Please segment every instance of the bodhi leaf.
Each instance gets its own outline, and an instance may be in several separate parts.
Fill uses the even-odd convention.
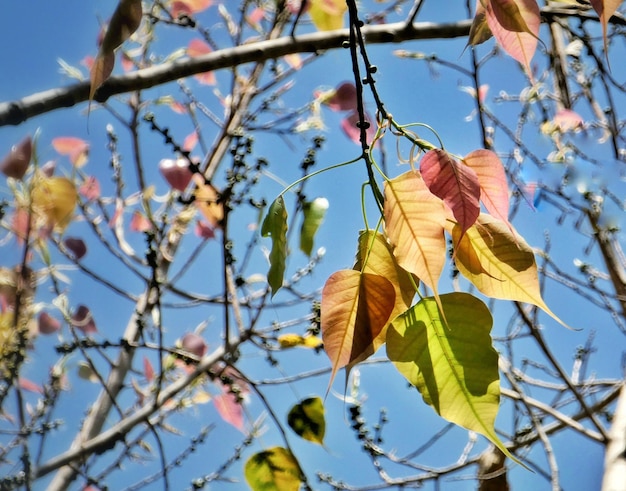
[[[532,249],[521,236],[512,232],[510,226],[486,214],[481,214],[476,225],[472,227],[461,237],[461,232],[458,226],[454,227],[452,233],[456,246],[455,254],[456,264],[460,272],[484,294],[490,297],[529,303],[539,307],[561,324],[567,327],[547,306],[541,296],[537,267]]]
[[[474,224],[480,212],[480,187],[477,175],[472,168],[460,163],[454,159],[446,152],[440,149],[433,149],[426,153],[420,162],[420,170],[424,181],[432,193],[442,199],[451,210],[456,220],[464,231]]]
[[[330,30],[341,29],[344,24],[343,20],[347,7],[345,0],[309,0],[309,15],[316,28],[320,31],[326,31]]]
[[[303,212],[304,216],[300,232],[300,250],[309,257],[312,253],[315,234],[323,221],[324,217],[329,206],[328,200],[325,198],[317,198],[311,202],[305,202],[303,205]]]
[[[300,475],[300,468],[298,462],[290,451],[281,447],[274,447],[267,450],[259,452],[249,458],[244,467],[244,473],[247,483],[253,491],[299,491],[301,482]]]
[[[415,288],[419,280],[412,281],[409,273],[398,265],[390,245],[384,235],[371,230],[366,230],[359,233],[358,248],[353,270],[369,273],[386,278],[391,282],[395,291],[395,304],[388,320],[391,320],[404,311],[410,306],[415,296]],[[364,352],[348,365],[352,366],[364,360],[376,352],[385,341],[386,331],[387,326],[385,326]]]
[[[317,397],[311,397],[304,400],[292,407],[288,414],[287,420],[289,425],[296,434],[306,440],[323,445],[323,441],[325,434],[325,424],[324,407],[321,398]]]
[[[142,13],[142,9],[141,0],[120,0],[117,7],[112,16],[108,26],[98,53],[91,70],[91,82],[89,100],[92,101],[96,91],[106,80],[110,75],[114,66],[114,51],[135,32],[141,23]]]
[[[503,221],[508,223],[509,204],[509,198],[508,185],[503,164],[497,155],[492,151],[483,149],[479,149],[471,152],[463,158],[463,161],[474,170],[478,178],[481,192],[481,200],[489,213]]]
[[[272,290],[272,298],[282,286],[286,264],[286,260],[288,253],[286,233],[287,235],[287,213],[283,197],[279,196],[271,205],[262,225],[261,233],[263,237],[271,236],[272,240],[272,247],[269,258],[270,262],[270,268],[268,274],[268,281]]]
[[[77,191],[75,185],[67,178],[54,176],[38,178],[34,184],[31,193],[32,207],[36,214],[45,218],[49,224],[58,229],[63,230],[71,222],[78,197]]]
[[[608,60],[607,26],[610,19],[622,2],[622,0],[590,0],[591,5],[598,15],[599,16],[602,28],[605,55]]]
[[[324,348],[333,366],[329,383],[329,389],[338,370],[353,362],[367,350],[386,325],[395,304],[395,288],[387,278],[373,274],[352,270],[342,270],[332,274],[326,282],[322,292],[321,309],[321,326]]]
[[[483,43],[493,36],[487,22],[485,9],[482,3],[479,1],[476,5],[476,12],[471,25],[467,45],[471,46],[475,46]]]
[[[492,326],[492,317],[486,305],[478,299],[467,293],[450,293],[440,297],[446,316],[445,324],[433,298],[426,298],[391,322],[387,336],[387,355],[397,368],[420,392],[424,400],[443,418],[467,429],[484,435],[508,456],[513,458],[496,434],[494,426],[499,406],[500,392],[497,352],[493,349],[490,333]]]
[[[437,284],[446,260],[446,249],[444,233],[445,217],[445,209],[442,201],[430,192],[419,173],[415,171],[409,171],[385,183],[384,194],[385,194],[384,211],[387,235],[394,248],[394,254],[400,266],[416,276],[434,291],[435,297],[438,297]]]

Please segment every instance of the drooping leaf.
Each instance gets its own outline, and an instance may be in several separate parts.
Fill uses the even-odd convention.
[[[486,305],[478,299],[467,293],[450,293],[440,297],[446,317],[444,321],[433,298],[426,298],[397,318],[390,325],[387,336],[387,355],[401,373],[418,389],[426,403],[432,406],[437,413],[447,420],[485,436],[507,455],[511,456],[496,434],[494,427],[499,405],[500,390],[497,353],[493,347],[490,333],[492,326],[492,317]]]
[[[269,258],[270,262],[270,268],[268,274],[268,281],[272,291],[272,297],[282,287],[288,252],[287,241],[287,213],[283,197],[279,196],[271,205],[265,218],[262,225],[261,233],[263,237],[271,236],[272,240],[272,246]]]
[[[446,151],[439,149],[434,149],[427,152],[421,160],[420,167],[422,178],[432,193],[442,199],[451,210],[456,220],[464,231],[474,224],[480,212],[480,185],[476,174],[473,169],[455,160]]]
[[[344,15],[347,10],[347,6],[345,0],[309,0],[310,7],[309,12],[310,17],[316,28],[320,31],[324,31],[340,29],[344,26]]]
[[[385,197],[384,210],[387,235],[394,249],[394,255],[402,268],[414,274],[437,294],[437,284],[445,263],[446,249],[444,233],[445,213],[443,202],[429,191],[421,176],[416,171],[409,171],[386,183],[384,190]]]
[[[243,409],[241,404],[233,393],[229,392],[225,387],[221,394],[219,394],[213,397],[213,403],[221,418],[242,432],[244,428]]]
[[[289,425],[296,434],[306,440],[322,445],[325,434],[325,420],[323,403],[321,398],[317,397],[310,397],[293,406],[289,412],[287,420]]]
[[[77,191],[73,183],[68,179],[64,177],[51,177],[47,178],[40,178],[36,180],[32,188],[31,197],[33,209],[39,216],[45,217],[49,224],[56,228],[63,230],[72,220],[74,211],[77,201]]]
[[[609,20],[616,11],[622,2],[622,0],[590,0],[591,5],[598,15],[601,23],[603,34],[603,39],[605,55],[608,60],[608,52],[607,29]]]
[[[507,180],[503,165],[496,153],[490,150],[480,149],[471,152],[462,159],[469,167],[473,169],[477,176],[481,192],[481,200],[490,214],[508,224],[509,202],[509,196]]]
[[[300,250],[308,256],[312,253],[315,235],[323,220],[329,205],[327,198],[317,198],[310,202],[305,202],[303,205],[303,212],[304,216],[300,232]]]
[[[456,264],[460,272],[484,294],[493,298],[504,299],[530,303],[540,308],[560,323],[565,325],[547,306],[541,296],[537,267],[532,249],[521,236],[512,232],[510,226],[486,214],[480,214],[476,225],[471,228],[461,237],[461,230],[456,225],[452,233],[456,246]]]
[[[390,321],[409,307],[415,296],[415,288],[419,280],[411,281],[410,274],[399,266],[393,254],[391,246],[383,235],[372,230],[360,231],[358,243],[358,248],[353,269],[387,278],[393,286],[395,291],[395,304],[389,317]],[[385,341],[387,325],[385,326],[363,353],[352,361],[348,366],[353,366],[375,353]]]
[[[142,7],[141,0],[120,0],[117,7],[112,16],[103,39],[97,56],[91,69],[91,82],[89,100],[92,101],[96,91],[106,80],[110,75],[113,69],[115,60],[114,51],[135,32],[141,23],[142,13]]]
[[[476,12],[471,24],[467,46],[475,46],[483,43],[493,36],[487,22],[485,9],[482,3],[479,0],[476,5]]]
[[[488,26],[501,47],[512,57],[524,66],[528,76],[531,77],[532,73],[530,63],[537,46],[540,23],[540,12],[536,0],[491,0],[486,6],[486,15]],[[515,4],[514,8],[510,8],[511,12],[516,11],[512,18],[507,17],[506,9],[501,8],[503,3],[509,5]],[[503,26],[498,17],[506,17],[503,21],[510,29]],[[523,28],[522,21],[527,29]],[[522,28],[522,30],[511,30]]]
[[[247,483],[253,491],[298,491],[300,487],[300,468],[296,459],[290,451],[281,447],[274,447],[255,454],[249,458],[244,467],[244,473]]]
[[[333,366],[329,383],[330,388],[338,370],[353,362],[367,350],[386,325],[395,306],[395,288],[388,279],[378,275],[352,270],[342,270],[332,274],[326,282],[322,292],[321,309],[321,327],[325,350]]]

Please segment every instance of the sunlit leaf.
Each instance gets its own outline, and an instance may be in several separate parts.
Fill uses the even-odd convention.
[[[450,208],[456,220],[464,231],[474,224],[480,212],[480,187],[477,175],[472,168],[460,163],[443,150],[439,149],[434,149],[427,152],[423,157],[420,164],[421,176],[431,192],[443,200],[446,205]]]
[[[272,297],[282,287],[286,265],[286,259],[288,254],[287,239],[287,220],[288,216],[283,197],[279,196],[271,205],[263,222],[261,233],[263,237],[272,237],[272,247],[269,258],[270,262],[270,268],[268,274],[268,281],[272,291]]]
[[[360,231],[358,242],[358,248],[353,269],[365,273],[369,273],[386,278],[390,281],[395,291],[395,302],[392,312],[389,317],[390,321],[410,306],[416,293],[415,289],[419,281],[416,277],[413,282],[409,273],[398,265],[390,244],[386,240],[385,236],[372,230]],[[349,365],[352,366],[362,361],[376,352],[385,341],[387,325],[385,326],[364,352],[353,360]]]
[[[421,176],[416,171],[409,171],[386,183],[384,192],[385,196],[384,211],[387,235],[394,248],[394,254],[399,265],[406,270],[414,274],[437,294],[437,284],[446,260],[446,247],[444,234],[445,210],[443,202],[429,191]]]
[[[310,6],[309,10],[309,14],[316,28],[320,31],[324,31],[340,29],[344,26],[344,15],[347,10],[347,6],[345,0],[309,0],[308,2]]]
[[[213,403],[221,418],[226,422],[230,424],[242,432],[244,427],[243,413],[243,409],[241,404],[233,393],[229,392],[228,388],[224,388],[223,392],[213,397]]]
[[[70,161],[75,167],[79,168],[85,165],[88,159],[90,145],[87,141],[74,137],[59,137],[52,140],[52,145],[56,152],[61,155],[65,155],[69,157]]]
[[[353,362],[367,350],[386,325],[395,306],[395,288],[387,278],[373,274],[352,270],[342,270],[332,274],[326,282],[322,292],[321,309],[321,325],[324,348],[333,365],[329,383],[330,387],[338,370]]]
[[[615,13],[622,2],[622,0],[590,0],[591,5],[598,15],[602,26],[605,55],[608,60],[608,51],[607,28],[609,20],[614,13]]]
[[[303,203],[303,220],[300,232],[300,250],[308,256],[311,255],[313,248],[315,234],[322,223],[329,205],[327,198],[317,198],[312,201]]]
[[[213,4],[213,0],[174,0],[171,5],[171,13],[174,18],[178,17],[182,14],[191,15],[205,10]]]
[[[179,191],[184,192],[191,180],[193,175],[189,168],[189,160],[183,158],[173,159],[163,159],[159,162],[158,167],[161,174],[171,187]],[[216,196],[212,196],[213,200]]]
[[[306,440],[323,445],[325,433],[325,420],[323,403],[321,398],[317,397],[310,397],[293,406],[289,412],[287,420],[290,427],[296,434]]]
[[[531,76],[530,62],[536,50],[540,24],[540,12],[536,0],[491,0],[486,6],[486,16],[489,28],[500,45],[508,54],[524,66],[528,76]],[[501,5],[507,5],[509,10],[503,9]],[[501,22],[505,23],[510,29],[503,26]]]
[[[497,218],[508,223],[509,203],[509,195],[507,179],[503,164],[497,155],[491,150],[480,149],[471,152],[462,159],[476,173],[480,187],[481,193],[480,199],[485,206],[488,212]]]
[[[496,434],[494,426],[499,407],[500,391],[498,364],[498,355],[493,347],[490,333],[492,326],[492,317],[486,305],[478,299],[467,293],[451,293],[440,296],[446,318],[445,323],[433,298],[426,298],[393,321],[387,333],[387,355],[397,368],[420,392],[425,402],[444,418],[456,424],[485,436],[506,454],[511,455]]]
[[[290,451],[281,447],[274,447],[269,449],[255,454],[249,458],[244,467],[244,473],[247,483],[253,491],[298,491],[300,488],[300,468],[298,462]]]
[[[223,205],[219,201],[219,197],[216,188],[209,184],[205,183],[202,177],[196,174],[194,177],[196,182],[195,199],[194,204],[210,225],[215,228],[219,226],[223,217]]]
[[[129,227],[131,231],[136,232],[147,232],[153,228],[152,222],[139,211],[135,210],[132,215]]]
[[[187,55],[192,58],[204,55],[209,53],[213,51],[211,47],[207,43],[202,40],[198,39],[194,39],[189,42],[187,50]],[[211,71],[195,75],[195,78],[201,83],[207,85],[216,85],[216,78],[214,72]]]
[[[100,197],[100,186],[98,180],[93,176],[89,176],[81,185],[79,189],[79,193],[86,199],[89,201],[97,199]]]
[[[46,218],[51,225],[62,230],[71,222],[78,197],[76,189],[73,183],[68,179],[64,177],[37,178],[33,186],[31,194],[32,205],[35,213]]]
[[[482,3],[479,0],[476,4],[476,12],[471,24],[467,45],[471,46],[475,46],[483,43],[493,36],[487,22],[485,9]]]
[[[514,234],[506,224],[486,214],[481,214],[476,225],[469,229],[462,238],[459,227],[455,226],[453,230],[454,241],[457,246],[455,257],[458,270],[485,295],[496,298],[530,303],[542,309],[560,323],[565,325],[547,306],[541,296],[537,267],[532,249],[521,236]]]

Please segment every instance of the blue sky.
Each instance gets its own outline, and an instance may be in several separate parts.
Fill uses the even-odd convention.
[[[101,19],[107,18],[117,2],[67,0],[62,4],[50,2],[10,2],[0,20],[0,40],[5,47],[0,57],[5,74],[0,79],[0,100],[14,100],[38,91],[71,83],[59,70],[58,58],[78,67],[83,56],[96,54],[95,40]],[[436,67],[437,76],[422,62],[399,59],[389,54],[399,46],[375,46],[368,53],[379,68],[376,85],[388,109],[399,122],[423,122],[435,128],[449,150],[461,156],[481,145],[476,123],[463,120],[473,110],[472,99],[458,88],[471,82],[445,67]],[[331,206],[315,243],[326,248],[325,258],[306,285],[310,288],[321,287],[329,273],[352,265],[358,231],[363,228],[359,188],[367,176],[360,163],[317,176],[306,187],[310,197],[327,196]],[[380,407],[387,407],[390,421],[386,439],[402,455],[428,440],[434,431],[445,425],[391,366],[378,364],[362,367],[362,394],[367,396],[367,420],[373,425]],[[540,316],[546,338],[566,369],[570,369],[576,347],[584,344],[592,329],[599,332],[593,366],[598,378],[616,376],[624,340],[605,313],[584,306],[564,287],[551,282],[545,288],[545,301],[565,322],[581,331],[567,331],[545,315]],[[91,142],[90,160],[84,171],[97,175],[105,190],[111,189],[105,128],[109,122],[120,128],[104,111],[95,110],[86,124],[85,104],[32,119],[21,126],[0,128],[0,154],[25,135],[39,133],[37,150],[40,162],[58,158],[50,143],[57,136],[75,136]],[[343,403],[330,395],[325,403],[328,417],[326,449],[289,437],[314,484],[314,472],[320,470],[357,485],[377,481],[368,458],[361,452],[345,417]],[[532,246],[542,247],[549,232],[553,254],[565,270],[574,274],[573,259],[579,258],[602,266],[596,250],[584,257],[587,240],[571,230],[576,218],[568,217],[563,228],[556,225],[557,216],[551,207],[539,204],[536,211],[522,204],[514,224]],[[190,458],[190,468],[172,471],[173,482],[187,484],[190,478],[209,473],[228,456],[242,434],[219,421],[211,404],[193,409],[194,419],[173,417],[186,436],[172,439],[171,457],[201,426],[215,421],[217,426],[197,455]],[[553,442],[557,457],[571,469],[585,468],[585,473],[562,471],[564,489],[597,489],[602,466],[602,449],[590,442],[580,452],[581,438],[560,436]],[[96,293],[91,282],[74,274],[69,296],[72,303],[90,305],[101,331],[119,337],[134,306],[103,290]],[[335,86],[352,76],[346,49],[331,52],[296,75],[296,86],[285,98],[288,104],[299,105],[311,99],[314,89]],[[306,139],[292,138],[293,148],[274,135],[257,135],[254,153],[271,161],[271,171],[287,183],[297,179]],[[491,99],[502,91],[517,95],[525,84],[512,60],[503,55],[487,67],[484,78],[490,85],[490,107],[508,122],[518,107]],[[318,156],[317,169],[357,157],[358,149],[339,130],[340,115],[324,109],[327,141]],[[263,388],[281,417],[297,399],[313,394],[323,395],[328,381],[328,374],[288,386]],[[220,338],[211,327],[219,325],[220,314],[196,309],[184,314],[171,310],[164,313],[168,339],[173,340],[203,321],[208,321],[207,338],[217,344]],[[426,465],[442,465],[461,452],[467,440],[467,431],[454,428],[422,460]],[[168,187],[156,170],[159,159],[172,157],[159,138],[145,133],[146,142],[142,148],[144,160],[155,164],[147,167],[147,179],[156,186],[157,194],[164,194]],[[463,52],[464,40],[410,43],[401,48],[436,53],[454,63],[469,65],[469,52]],[[328,365],[325,356],[295,350],[281,355],[281,367],[286,373]],[[426,2],[420,20],[451,21],[466,17],[464,2],[453,2],[445,10],[436,2]],[[545,479],[513,465],[510,478],[516,490],[547,487]],[[276,378],[282,374],[259,360],[257,354],[248,353],[242,365],[255,379]],[[34,360],[25,373],[35,380],[57,340],[46,337],[35,347]],[[204,260],[187,280],[191,287],[202,290],[218,272],[216,264]],[[191,130],[191,124],[164,108],[156,112],[181,141]],[[107,276],[116,265],[94,245],[86,260],[96,270]],[[511,309],[505,302],[495,302],[494,336],[504,336]],[[188,38],[166,28],[157,46],[165,56],[173,48],[170,42],[186,43]],[[395,176],[408,168],[397,164],[395,142],[388,138],[386,145],[389,173]],[[70,421],[79,421],[85,408],[70,403],[58,408],[55,415]],[[217,113],[221,107],[210,88],[190,84],[202,100]],[[295,311],[269,308],[266,314],[268,323],[307,313],[301,308]],[[232,226],[239,229],[242,241],[249,237],[248,226],[256,217],[243,211]],[[96,386],[77,379],[71,388],[89,401],[98,391]],[[259,192],[269,201],[282,191],[282,185],[266,178]],[[45,453],[53,455],[70,443],[73,433],[70,427],[59,430],[58,448],[50,446]],[[563,168],[538,170],[530,165],[523,171],[527,180],[544,179],[550,171],[559,176]],[[134,470],[116,473],[108,483],[114,490],[134,480]],[[140,291],[141,283],[117,268],[113,276],[134,292]],[[537,134],[527,135],[536,152],[549,152],[549,142]],[[518,358],[539,359],[535,345],[522,342]],[[268,432],[259,442],[265,447],[282,443],[270,423]],[[217,22],[217,11],[213,7],[199,16],[206,27]],[[294,245],[290,266],[293,271],[307,262]],[[445,489],[462,490],[471,486],[467,480],[453,480],[444,482]],[[12,265],[18,256],[4,246],[0,266]],[[154,90],[158,95],[179,94],[174,83]],[[588,147],[611,165],[605,149],[591,142]],[[509,430],[512,423],[504,406],[499,422]],[[129,141],[119,128],[121,154],[128,150]],[[219,254],[218,242],[209,244],[203,255]],[[248,408],[256,418],[262,408],[253,398]],[[221,92],[228,91],[227,75],[218,73]],[[264,274],[265,263],[258,256],[252,269]],[[217,483],[211,489],[241,489],[240,485]],[[235,464],[228,476],[241,477],[240,465]],[[448,291],[453,287],[443,277],[439,290]],[[183,244],[182,255],[192,252],[194,243]],[[542,464],[545,458],[538,448],[532,456]],[[624,183],[615,182],[616,192],[624,194]],[[77,224],[68,233],[81,234],[81,224]],[[52,300],[50,292],[41,292],[43,302]],[[131,242],[140,249],[143,239],[139,236]],[[129,171],[125,178],[134,186],[133,174]],[[60,167],[68,169],[67,161],[59,160]],[[373,218],[374,208],[368,201],[368,211]],[[334,388],[341,390],[340,374]],[[288,298],[280,292],[275,301]],[[435,489],[431,482],[423,489]],[[487,445],[479,439],[479,449]],[[0,184],[2,195],[8,190]]]

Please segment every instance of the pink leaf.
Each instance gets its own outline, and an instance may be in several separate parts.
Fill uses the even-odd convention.
[[[152,229],[152,223],[140,212],[136,210],[133,214],[131,218],[130,225],[130,230],[134,232],[146,232]]]
[[[480,197],[480,187],[477,175],[471,168],[454,160],[446,151],[439,149],[435,149],[426,153],[422,159],[420,165],[421,174],[425,183],[433,194],[443,200],[446,205],[450,208],[463,233],[474,224],[480,213],[479,201]]]
[[[97,332],[97,328],[91,312],[89,308],[83,305],[79,305],[74,313],[71,318],[71,325],[75,328],[81,331],[85,334],[91,334]]]
[[[181,158],[179,159],[164,159],[159,162],[159,170],[164,178],[169,183],[171,187],[183,193],[191,180],[192,174],[189,168],[189,161]]]
[[[236,396],[229,392],[224,392],[218,395],[213,398],[213,402],[219,414],[223,420],[232,425],[239,430],[243,432],[243,410],[241,404],[237,402]],[[224,388],[225,391],[229,389]]]
[[[79,188],[79,192],[83,197],[89,201],[98,199],[100,196],[100,186],[98,180],[93,176],[89,176]]]
[[[577,113],[571,110],[567,109],[560,109],[556,114],[553,120],[554,125],[562,132],[566,132],[579,129],[583,126],[583,120],[581,116]]]
[[[504,167],[498,156],[493,152],[489,150],[480,149],[472,152],[465,156],[463,160],[476,173],[480,185],[481,195],[481,200],[490,214],[508,224],[509,198],[508,185]]]
[[[355,111],[357,108],[357,94],[355,85],[351,82],[344,82],[336,88],[333,94],[326,102],[329,108],[334,111]]]
[[[197,131],[194,131],[188,135],[185,139],[182,146],[183,150],[188,151],[188,152],[192,151],[198,142],[198,135]]]
[[[43,391],[42,387],[28,379],[20,377],[18,381],[20,389],[26,390],[30,392],[41,394],[43,393]]]
[[[187,55],[192,58],[204,55],[212,52],[212,48],[205,42],[199,39],[193,39],[189,44],[187,50]],[[195,78],[201,83],[205,85],[216,85],[216,80],[214,72],[206,72],[199,74],[195,75]]]
[[[61,323],[56,319],[46,312],[41,312],[38,317],[38,331],[42,334],[46,334],[44,335],[55,333],[61,329]]]
[[[154,380],[155,376],[155,372],[153,367],[151,363],[148,358],[144,356],[143,359],[143,363],[144,375],[146,379],[148,382],[152,382]]]
[[[207,350],[207,345],[205,341],[202,337],[197,334],[193,333],[186,333],[181,340],[181,345],[182,349],[200,358],[206,354]]]
[[[89,143],[79,138],[71,137],[59,137],[52,140],[52,147],[61,155],[67,155],[69,158],[71,163],[76,167],[82,167],[87,162],[89,151]]]
[[[355,143],[360,144],[361,129],[357,126],[359,122],[359,116],[358,111],[355,110],[341,121],[341,127],[347,137]],[[371,143],[375,134],[376,129],[372,123],[373,119],[366,112],[365,116],[366,124],[369,124],[366,133],[367,141]]]
[[[215,236],[215,229],[205,222],[197,219],[196,223],[195,230],[194,228],[195,235],[203,239],[213,239]]]
[[[177,0],[172,2],[171,13],[174,18],[178,18],[182,14],[187,15],[191,15],[202,11],[207,9],[213,4],[213,0]]]

